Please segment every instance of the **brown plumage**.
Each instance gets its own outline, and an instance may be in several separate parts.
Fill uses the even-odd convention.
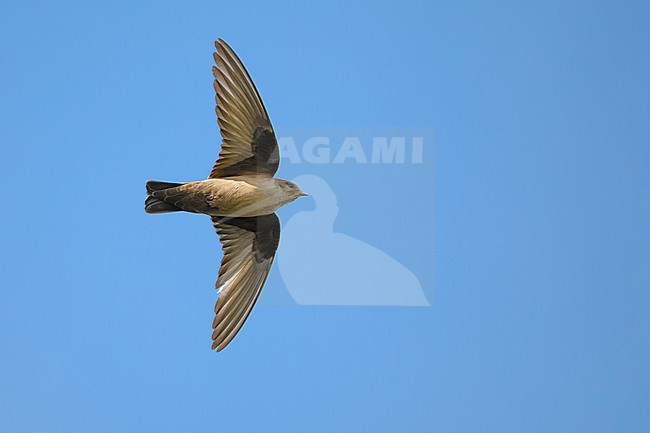
[[[212,348],[219,351],[226,347],[239,331],[253,308],[270,270],[280,238],[280,223],[273,211],[305,194],[293,183],[273,177],[279,166],[279,153],[276,138],[266,110],[252,80],[238,57],[222,39],[215,42],[216,50],[214,57],[216,65],[213,69],[217,120],[222,138],[221,151],[207,180],[182,183],[147,181],[146,213],[163,213],[181,211],[210,215],[224,252],[216,284],[218,293],[213,324]]]

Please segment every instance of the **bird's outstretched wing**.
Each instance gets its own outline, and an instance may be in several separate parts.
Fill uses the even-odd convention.
[[[216,315],[213,323],[212,348],[221,351],[235,337],[250,313],[259,295],[270,270],[279,241],[280,233],[280,226],[278,218],[274,213],[265,216],[240,218],[212,217],[213,224],[220,239],[224,254],[219,271],[216,287],[219,293],[215,308]]]
[[[216,64],[213,68],[217,120],[222,138],[221,150],[209,178],[218,178],[244,175],[273,176],[277,171],[279,163],[279,153],[276,138],[266,110],[254,84],[243,65],[235,53],[222,39],[215,42],[216,51],[213,55]]]

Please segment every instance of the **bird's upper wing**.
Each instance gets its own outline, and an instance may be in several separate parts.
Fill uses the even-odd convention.
[[[254,84],[235,52],[221,38],[215,44],[217,51],[213,54],[216,64],[213,68],[217,120],[222,138],[221,150],[209,178],[215,178],[245,175],[273,176],[276,172],[279,164],[279,153],[276,138],[266,110]]]
[[[270,270],[279,241],[280,233],[280,226],[278,218],[274,213],[266,216],[233,218],[221,217],[212,217],[213,224],[219,236],[224,254],[219,271],[216,287],[219,293],[215,308],[216,315],[213,322],[212,349],[220,351],[235,337],[250,313],[259,295]]]

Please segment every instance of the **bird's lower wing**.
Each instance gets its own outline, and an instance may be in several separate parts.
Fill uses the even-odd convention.
[[[215,318],[213,322],[212,348],[221,351],[236,335],[248,317],[258,298],[270,270],[279,241],[280,231],[279,220],[274,213],[266,216],[240,218],[212,217],[213,224],[220,239],[224,254],[219,271],[216,287],[219,293],[215,309]]]

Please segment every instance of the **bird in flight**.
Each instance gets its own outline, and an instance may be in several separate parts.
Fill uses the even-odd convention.
[[[239,58],[223,40],[219,39],[215,44],[216,50],[213,55],[216,64],[213,68],[217,121],[222,139],[221,149],[211,172],[206,180],[178,183],[163,182],[151,180],[146,182],[147,197],[145,203],[145,211],[152,214],[182,211],[209,215],[222,245],[223,255],[216,285],[218,293],[213,324],[212,349],[222,351],[236,335],[249,315],[267,278],[279,243],[280,225],[275,210],[305,195],[298,186],[288,181],[274,178],[279,164],[279,153],[276,138],[266,110],[254,84]]]

